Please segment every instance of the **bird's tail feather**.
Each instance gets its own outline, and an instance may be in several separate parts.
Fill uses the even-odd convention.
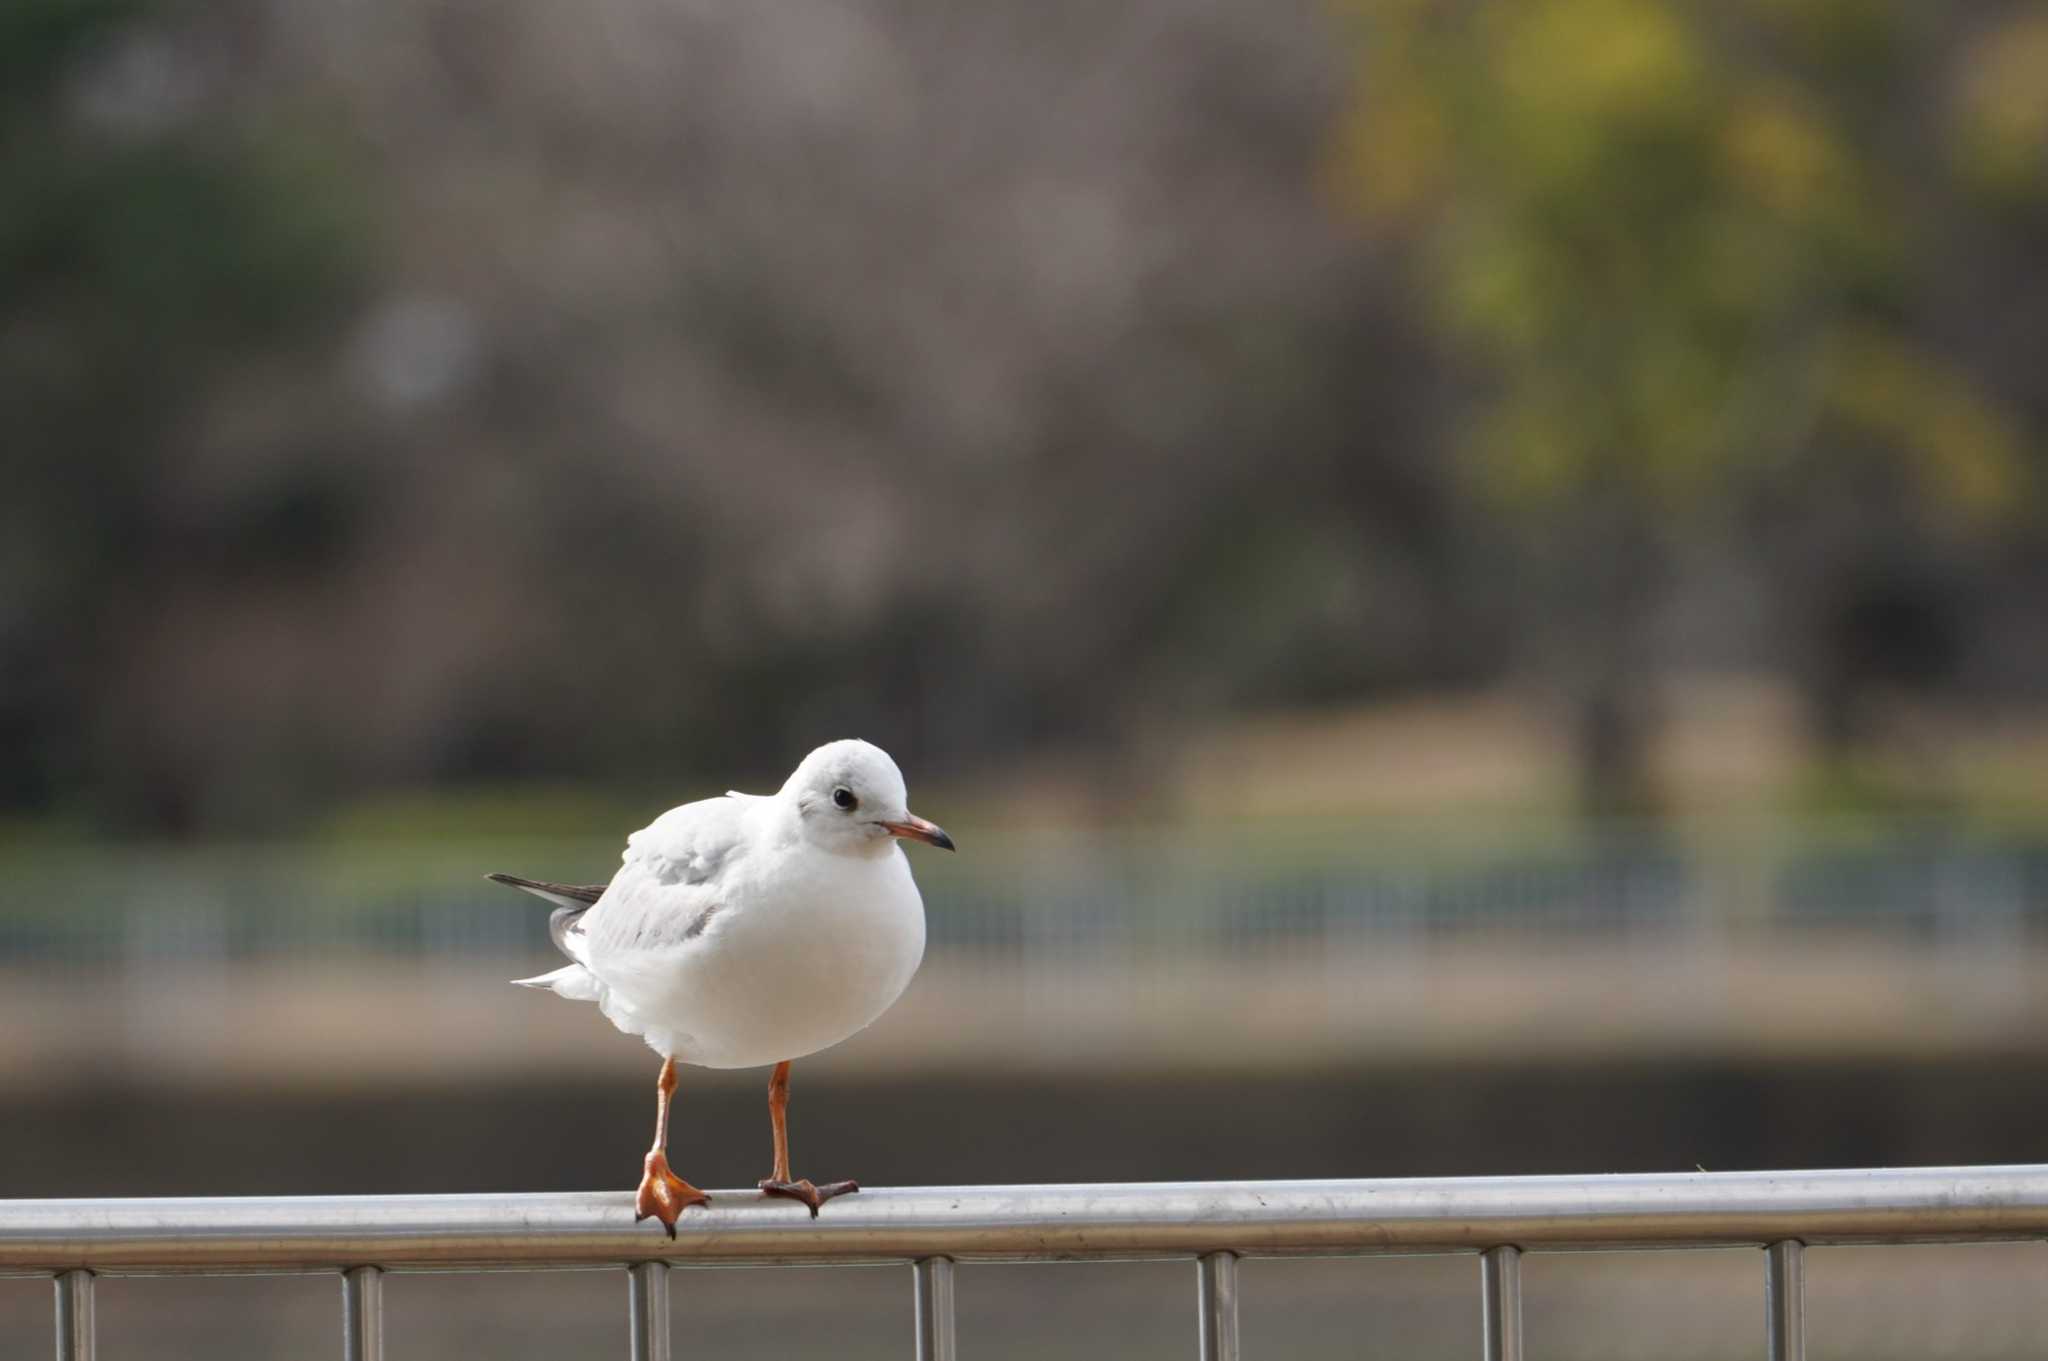
[[[530,978],[512,980],[516,985],[552,991],[558,995],[573,1000],[600,1000],[601,984],[580,964],[571,964],[562,968]]]

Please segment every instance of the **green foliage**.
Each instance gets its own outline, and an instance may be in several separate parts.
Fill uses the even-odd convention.
[[[0,799],[36,799],[78,765],[89,738],[79,729],[82,674],[138,582],[161,578],[192,555],[179,547],[157,491],[217,383],[239,365],[271,362],[338,313],[362,271],[367,233],[337,140],[289,106],[248,118],[217,70],[201,59],[213,14],[144,0],[7,0],[0,12],[0,407],[10,487],[0,503],[0,573],[8,597],[0,628],[0,665],[12,682],[0,695],[0,746],[15,756],[0,774]]]
[[[1996,516],[2032,504],[2019,422],[1915,322],[1932,176],[1950,172],[2005,192],[2038,191],[2048,135],[2048,28],[2028,17],[1979,43],[1956,79],[1966,155],[1935,167],[1916,154],[1891,94],[1927,65],[1923,11],[1873,0],[1749,0],[1720,6],[1660,0],[1526,0],[1509,6],[1397,0],[1360,7],[1363,66],[1336,169],[1347,195],[1373,227],[1409,233],[1427,262],[1437,322],[1495,377],[1476,441],[1484,482],[1512,504],[1546,504],[1597,488],[1667,511],[1767,478],[1828,449],[1903,466],[1930,496],[1974,514]]]
[[[138,3],[69,5],[62,0],[17,0],[0,26],[0,119],[0,303],[45,325],[67,344],[117,350],[169,340],[197,356],[220,346],[279,339],[335,302],[359,267],[364,224],[351,205],[351,186],[327,139],[273,119],[249,127],[203,107],[164,118],[162,126],[111,130],[78,115],[75,89],[140,15]]]
[[[2022,11],[1971,44],[1963,59],[1954,92],[1958,160],[1967,182],[1982,194],[2035,212],[2048,205],[2048,14]]]
[[[11,0],[0,11],[0,117],[10,135],[18,130],[20,120],[41,111],[73,61],[140,8],[133,0]]]

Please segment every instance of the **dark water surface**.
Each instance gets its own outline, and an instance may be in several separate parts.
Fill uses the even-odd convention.
[[[796,1173],[816,1178],[854,1176],[873,1184],[1460,1175],[2048,1161],[2048,1056],[1787,1064],[1670,1061],[1651,1064],[1358,1068],[1277,1076],[1137,1073],[1125,1078],[1027,1076],[850,1079],[797,1071],[790,1120]],[[652,1065],[647,1084],[600,1081],[287,1092],[91,1087],[9,1099],[0,1122],[0,1196],[370,1193],[623,1188],[635,1181],[652,1122]],[[708,1188],[749,1185],[767,1171],[769,1147],[760,1075],[686,1073],[675,1116],[672,1158],[681,1174]]]

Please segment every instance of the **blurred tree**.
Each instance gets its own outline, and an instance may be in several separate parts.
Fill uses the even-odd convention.
[[[225,80],[228,11],[197,14],[150,0],[10,0],[0,11],[0,430],[4,430],[7,493],[0,505],[0,733],[0,802],[32,805],[111,776],[94,791],[116,814],[172,827],[189,820],[187,777],[156,768],[133,723],[105,728],[108,684],[119,684],[126,641],[143,622],[128,608],[171,575],[221,568],[229,539],[193,536],[166,488],[176,463],[190,454],[192,418],[225,366],[298,337],[349,294],[361,232],[327,142],[279,119],[241,116]],[[278,512],[269,547],[305,552],[311,491],[297,483],[263,499]],[[280,557],[259,547],[235,564],[246,571]]]
[[[1747,630],[1730,557],[1773,598],[1829,740],[1854,741],[1883,689],[2048,676],[2048,642],[1987,669],[1986,646],[2034,634],[2047,559],[1992,561],[1983,527],[2028,506],[2025,430],[2048,428],[2043,29],[2025,6],[1746,0],[1720,8],[1630,0],[1375,4],[1341,172],[1369,227],[1332,214],[1316,180],[1353,66],[1313,3],[1007,0],[971,7],[864,0],[714,7],[404,0],[360,10],[236,0],[17,0],[0,15],[0,381],[9,490],[0,513],[0,808],[75,806],[134,827],[245,832],[285,824],[351,792],[509,778],[679,782],[778,774],[823,732],[877,737],[922,771],[1048,746],[1140,752],[1104,782],[1145,791],[1151,759],[1221,714],[1526,679],[1517,626],[1576,687],[1592,786],[1609,806],[1639,801],[1648,687],[1678,598],[1704,652]],[[1438,456],[1453,423],[1471,432],[1470,459]]]
[[[1457,0],[1376,0],[1355,8],[1363,58],[1336,166],[1344,191],[1374,230],[1399,234],[1425,262],[1436,326],[1473,361],[1478,396],[1467,465],[1483,496],[1514,515],[1551,571],[1540,624],[1576,699],[1588,795],[1599,809],[1653,804],[1643,756],[1650,711],[1648,638],[1675,540],[1701,522],[1757,506],[1801,543],[1823,529],[1839,498],[1861,504],[1886,487],[1895,512],[1875,517],[1891,539],[1853,536],[1821,577],[1857,576],[1865,590],[1793,588],[1792,600],[1836,600],[1842,616],[1818,638],[1816,705],[1839,706],[1843,675],[1939,674],[1939,659],[1872,657],[1872,648],[1926,649],[1928,629],[1885,625],[1902,610],[1940,614],[1955,602],[1930,596],[1935,578],[1892,568],[1892,558],[1947,521],[1981,527],[2032,508],[2024,417],[1982,380],[1961,337],[1939,325],[1927,263],[1944,228],[1935,204],[1967,220],[1976,206],[1955,201],[1964,179],[2011,197],[2038,189],[2048,129],[2048,47],[2037,17],[2020,20],[2009,43],[1976,33],[1996,17],[1951,15],[1900,0],[1744,0],[1723,6],[1668,0],[1532,0],[1497,6]],[[1947,82],[1963,90],[1962,148],[1928,135],[1928,119]],[[1947,54],[1978,42],[1957,78]],[[1883,582],[1911,584],[1879,601]]]

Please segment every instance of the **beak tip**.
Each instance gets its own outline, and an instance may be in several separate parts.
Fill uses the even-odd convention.
[[[947,851],[956,850],[954,840],[938,825],[915,815],[910,815],[903,821],[885,821],[878,824],[895,837],[914,839]]]

